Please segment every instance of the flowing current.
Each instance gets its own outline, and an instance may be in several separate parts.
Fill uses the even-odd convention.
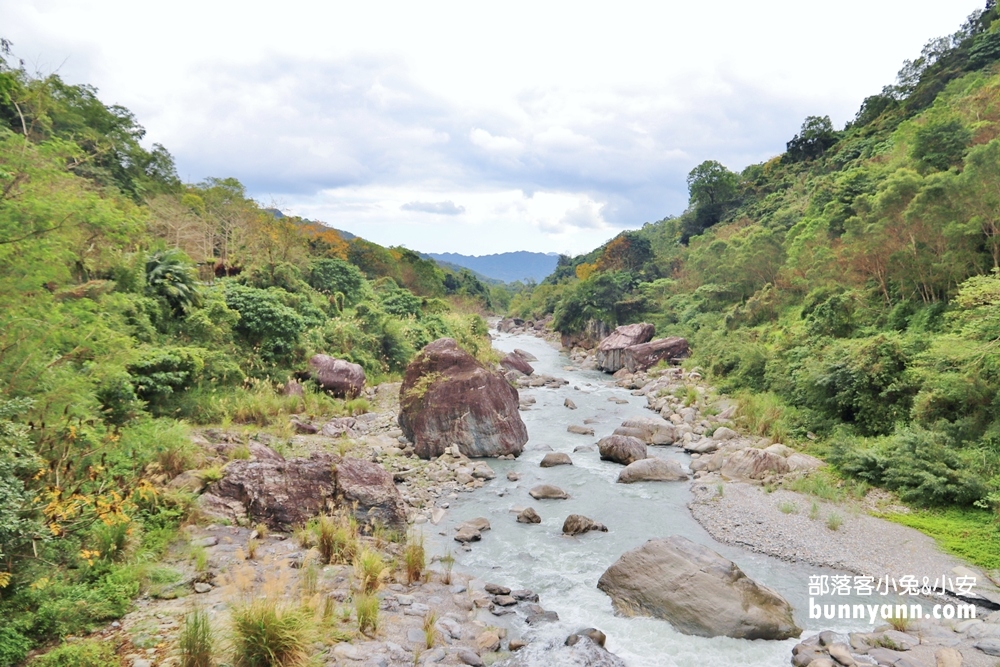
[[[546,341],[531,336],[494,334],[494,347],[505,353],[519,347],[536,355],[535,372],[568,379],[569,383],[558,389],[538,388],[520,390],[522,395],[537,398],[530,410],[520,412],[530,436],[524,452],[516,461],[489,461],[498,476],[483,488],[451,500],[446,517],[436,526],[424,526],[430,554],[440,555],[449,551],[456,557],[455,567],[484,581],[538,592],[542,606],[558,613],[560,621],[530,629],[514,627],[515,634],[562,637],[583,627],[596,627],[607,634],[607,648],[633,667],[788,666],[795,640],[775,641],[696,637],[678,633],[666,621],[645,617],[620,617],[613,614],[610,598],[595,587],[600,576],[623,553],[651,539],[678,534],[706,545],[735,562],[747,575],[781,593],[795,608],[797,624],[809,635],[824,629],[855,630],[862,627],[839,627],[832,621],[808,621],[808,576],[833,571],[790,563],[716,542],[691,516],[686,506],[690,498],[689,482],[616,484],[621,465],[600,460],[598,451],[573,452],[578,445],[593,445],[630,417],[650,416],[644,396],[634,396],[610,382],[610,376],[597,371],[563,370],[571,362]],[[456,525],[476,517],[487,517],[492,528],[466,553],[452,539]],[[609,527],[609,533],[592,532],[575,538],[561,535],[562,522],[571,513],[582,514]],[[533,500],[527,490],[543,483],[555,484],[571,495],[569,500]],[[574,465],[540,469],[538,464],[548,450],[570,454]],[[542,518],[542,524],[518,524],[510,508],[533,506]],[[675,447],[649,447],[649,454],[689,464],[689,456]],[[569,424],[583,424],[583,419],[596,419],[594,437],[567,433]],[[512,483],[505,478],[510,470],[520,473],[520,480]],[[564,408],[564,399],[571,398],[578,410]],[[502,625],[507,617],[491,619],[491,624]],[[627,399],[623,405],[608,399]]]

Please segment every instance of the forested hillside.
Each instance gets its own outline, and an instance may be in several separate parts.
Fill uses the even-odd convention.
[[[709,159],[689,174],[690,203],[685,213],[622,234],[586,256],[561,258],[557,271],[533,291],[515,298],[511,310],[526,317],[554,313],[556,327],[565,334],[580,336],[591,319],[613,325],[646,320],[655,323],[659,334],[688,336],[696,364],[710,371],[720,389],[739,395],[744,420],[761,435],[806,445],[825,456],[845,478],[887,487],[912,504],[996,507],[1000,499],[1000,209],[1000,16],[993,1],[973,15],[955,34],[929,42],[917,59],[905,63],[896,82],[864,100],[854,119],[837,131],[827,117],[809,117],[781,155],[736,173]]]
[[[231,178],[211,178],[195,185],[179,182],[170,154],[162,146],[142,147],[143,129],[127,109],[102,103],[93,87],[64,83],[58,76],[34,77],[14,61],[4,41],[0,70],[0,666],[20,663],[28,649],[122,616],[139,590],[165,575],[153,564],[190,508],[191,496],[163,489],[161,481],[198,464],[199,453],[187,436],[188,423],[288,430],[288,414],[339,415],[365,411],[365,400],[339,401],[307,385],[303,397],[282,395],[282,387],[313,353],[326,353],[360,363],[372,382],[398,375],[423,344],[450,335],[480,357],[491,354],[481,313],[492,309],[490,290],[468,272],[445,271],[406,248],[386,248],[359,238],[346,239],[324,225],[272,214],[248,197],[243,185]]]

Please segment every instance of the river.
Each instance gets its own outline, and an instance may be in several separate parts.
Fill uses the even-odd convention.
[[[558,612],[560,621],[529,631],[564,636],[582,627],[597,627],[608,635],[607,648],[624,659],[630,667],[788,666],[795,640],[773,641],[694,637],[677,632],[665,621],[644,617],[616,617],[609,597],[595,587],[601,574],[624,552],[654,538],[678,534],[708,546],[738,564],[747,575],[781,593],[796,608],[796,620],[807,636],[824,629],[857,630],[867,626],[841,627],[806,619],[809,576],[835,572],[783,561],[716,542],[692,517],[686,506],[690,498],[690,482],[616,484],[621,465],[600,460],[598,451],[573,452],[578,445],[591,445],[614,430],[627,417],[650,416],[644,396],[634,396],[610,382],[610,376],[597,371],[563,370],[571,362],[548,342],[533,336],[494,334],[494,346],[504,353],[520,347],[536,356],[535,372],[566,378],[571,383],[559,389],[536,388],[520,391],[536,398],[536,404],[521,413],[530,437],[523,454],[515,461],[489,461],[498,477],[474,493],[461,493],[438,526],[428,526],[427,541],[432,555],[450,551],[456,558],[455,568],[485,581],[534,590],[540,595],[542,607]],[[488,518],[492,527],[469,552],[463,552],[451,538],[458,523],[480,516]],[[610,532],[571,537],[561,535],[562,522],[570,513],[578,513],[605,524]],[[540,483],[552,483],[571,494],[568,500],[533,501],[527,490]],[[538,465],[547,450],[569,453],[574,465],[543,469]],[[542,517],[541,525],[519,524],[510,510],[513,506],[533,506]],[[649,454],[689,464],[689,455],[674,447],[649,447]],[[595,437],[567,433],[568,424],[583,424],[584,418],[594,419]],[[513,469],[522,475],[518,482],[507,481],[506,474]],[[569,410],[562,403],[570,397],[579,409]],[[621,405],[608,399],[626,399]]]

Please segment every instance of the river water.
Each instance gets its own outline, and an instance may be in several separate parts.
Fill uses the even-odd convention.
[[[795,607],[797,624],[809,635],[824,629],[859,630],[869,626],[836,626],[836,622],[807,620],[808,576],[835,572],[791,563],[716,542],[691,516],[686,506],[690,498],[689,482],[616,484],[621,465],[600,460],[598,451],[573,453],[578,445],[593,445],[630,417],[650,416],[644,396],[634,396],[610,382],[610,376],[597,371],[563,370],[571,362],[548,342],[533,336],[494,334],[494,347],[505,353],[520,347],[536,356],[535,372],[565,378],[571,383],[559,389],[540,388],[520,390],[523,396],[535,396],[537,403],[521,413],[530,437],[524,452],[516,461],[489,461],[498,477],[476,492],[458,494],[439,526],[426,526],[429,551],[436,556],[449,551],[456,557],[455,568],[485,581],[538,592],[543,607],[558,612],[561,621],[530,630],[541,635],[564,636],[582,627],[597,627],[608,635],[607,648],[624,659],[630,667],[788,666],[795,640],[774,641],[692,637],[675,631],[668,622],[652,618],[615,616],[609,597],[595,587],[601,574],[623,553],[651,539],[678,534],[706,545],[735,562],[747,575],[781,593]],[[479,516],[488,518],[492,528],[465,553],[452,538],[456,524]],[[562,522],[573,512],[606,524],[610,532],[571,537],[561,535]],[[540,483],[551,483],[570,493],[570,499],[535,501],[527,490]],[[538,465],[547,450],[569,453],[574,465],[543,469]],[[533,506],[542,517],[542,524],[517,524],[511,507]],[[649,454],[689,464],[689,455],[673,447],[649,447]],[[566,429],[571,424],[583,425],[584,418],[597,419],[594,437],[569,434]],[[513,469],[522,475],[518,482],[507,481],[506,474]],[[570,397],[579,409],[569,410],[562,403]],[[608,399],[626,399],[626,405]]]

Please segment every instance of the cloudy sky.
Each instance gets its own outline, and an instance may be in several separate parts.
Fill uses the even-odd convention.
[[[951,32],[986,0],[846,0],[818,3],[799,0],[627,1],[382,2],[132,1],[0,0],[0,31],[31,69],[98,87],[103,101],[128,106],[148,130],[148,141],[162,143],[174,154],[182,178],[193,183],[210,176],[238,176],[257,200],[387,244],[427,251],[478,254],[519,250],[584,253],[621,231],[683,211],[687,199],[685,175],[702,160],[717,159],[735,171],[780,153],[807,115],[830,115],[838,128],[853,116],[863,98],[891,82],[904,59],[916,57],[926,40]]]

